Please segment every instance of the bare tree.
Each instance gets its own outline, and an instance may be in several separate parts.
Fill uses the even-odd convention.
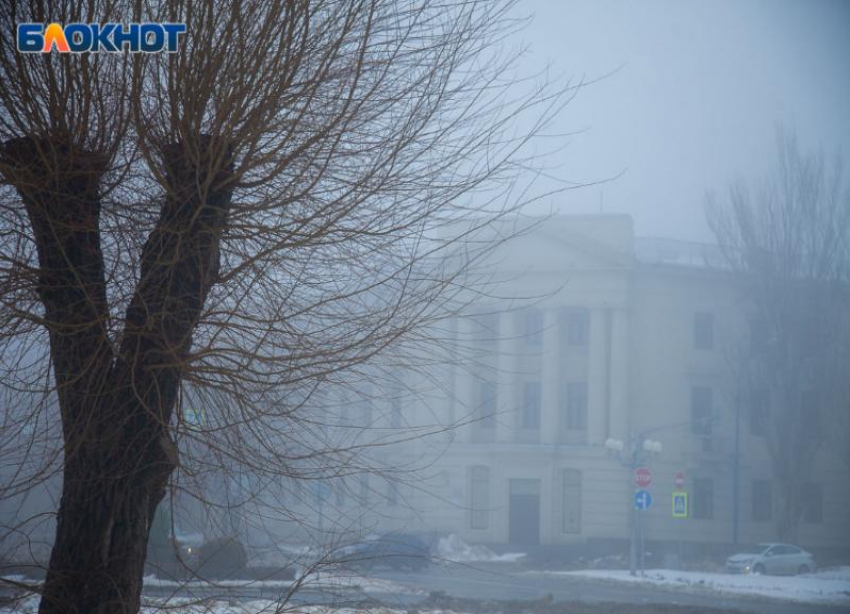
[[[830,170],[821,155],[801,154],[795,135],[778,129],[778,168],[755,190],[755,195],[740,182],[732,186],[725,201],[708,196],[707,217],[729,267],[736,273],[751,312],[751,337],[736,353],[735,369],[746,384],[745,403],[762,423],[782,502],[777,528],[782,539],[794,539],[808,500],[808,488],[817,454],[835,426],[844,423],[847,409],[847,348],[850,344],[849,299],[850,269],[850,192],[843,190],[840,157]]]
[[[2,484],[2,495],[25,491],[37,475],[61,468],[64,482],[40,613],[138,612],[146,546],[155,512],[177,467],[196,452],[219,467],[244,466],[256,475],[298,475],[305,459],[327,454],[310,398],[318,388],[401,346],[421,348],[433,341],[423,330],[453,312],[471,262],[492,246],[475,244],[477,232],[530,197],[513,179],[529,163],[524,147],[565,101],[565,91],[518,85],[508,76],[513,56],[501,53],[500,39],[517,25],[507,14],[511,2],[404,0],[289,0],[142,2],[138,1],[5,2],[0,15],[0,177],[3,392],[19,423],[38,427],[3,441],[20,453],[18,467],[44,459],[37,470],[17,471]],[[12,45],[16,23],[25,22],[185,22],[188,30],[175,54],[20,54]],[[331,450],[355,472],[362,443]],[[207,418],[201,429],[187,420],[188,410],[202,408]],[[58,463],[48,454],[59,443]]]

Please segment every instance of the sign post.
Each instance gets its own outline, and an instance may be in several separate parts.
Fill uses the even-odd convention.
[[[635,510],[638,510],[637,534],[638,542],[638,557],[641,576],[643,576],[644,570],[644,556],[645,549],[644,526],[643,512],[647,511],[652,506],[652,495],[648,490],[642,489],[635,490],[634,501]]]
[[[675,474],[674,481],[674,488],[671,499],[672,507],[672,518],[687,519],[689,515],[689,507],[688,494],[685,490],[685,477],[683,472],[679,471]],[[683,553],[683,546],[681,537],[678,538],[678,552],[679,568],[681,568]]]

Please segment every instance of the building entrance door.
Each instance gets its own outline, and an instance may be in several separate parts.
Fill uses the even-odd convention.
[[[519,545],[526,546],[540,544],[540,480],[532,479],[509,479],[509,543],[513,545]]]

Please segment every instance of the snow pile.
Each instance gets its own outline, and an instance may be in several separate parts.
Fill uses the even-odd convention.
[[[437,555],[440,560],[463,563],[478,562],[515,562],[525,557],[526,553],[506,553],[501,555],[497,555],[489,549],[483,546],[467,544],[461,540],[454,534],[450,534],[448,537],[440,538],[437,545]]]
[[[850,604],[850,566],[815,573],[790,577],[759,575],[732,575],[719,573],[679,571],[659,569],[647,571],[644,577],[632,577],[628,571],[612,570],[590,570],[567,572],[539,572],[544,574],[576,577],[617,582],[633,583],[685,590],[704,590],[728,594],[766,597],[801,602],[827,602]]]

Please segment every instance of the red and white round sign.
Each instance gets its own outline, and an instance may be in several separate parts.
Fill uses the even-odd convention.
[[[675,475],[675,486],[677,490],[681,490],[685,484],[685,478],[683,472],[677,472]]]
[[[652,482],[652,476],[651,472],[648,468],[644,467],[638,467],[634,473],[635,479],[635,483],[639,488],[644,489],[650,486]]]

